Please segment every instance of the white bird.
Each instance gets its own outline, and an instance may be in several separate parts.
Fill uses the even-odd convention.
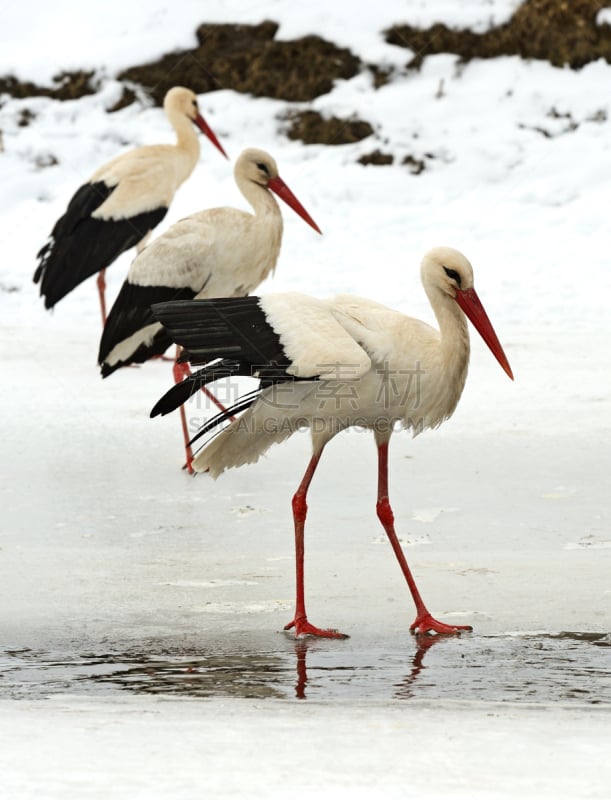
[[[39,263],[32,280],[40,285],[40,293],[45,299],[45,307],[49,309],[88,277],[98,272],[98,288],[103,321],[106,317],[104,270],[124,251],[134,246],[141,248],[152,230],[164,218],[176,191],[191,174],[197,163],[200,151],[199,140],[193,125],[197,126],[226,157],[226,153],[199,111],[196,95],[189,89],[177,86],[169,90],[164,99],[164,111],[176,134],[176,143],[140,146],[118,156],[102,166],[74,194],[65,213],[56,223],[47,242],[37,254]]]
[[[120,367],[141,362],[163,353],[172,343],[172,339],[151,312],[151,304],[176,299],[248,296],[275,269],[281,246],[283,231],[282,214],[273,194],[278,196],[320,234],[320,229],[279,175],[276,161],[262,149],[250,148],[243,151],[235,163],[234,176],[238,187],[253,209],[254,214],[230,207],[208,209],[192,215],[176,223],[166,232],[146,247],[135,259],[107,319],[101,339],[98,358],[102,376],[106,377]],[[185,376],[186,365],[178,365],[175,378],[181,381]],[[193,456],[187,451],[188,470]],[[183,430],[187,429],[183,414]],[[186,447],[190,437],[186,434]]]
[[[240,399],[234,407],[206,423],[195,438],[219,426],[232,413],[245,412],[204,446],[195,457],[193,468],[216,477],[228,468],[254,462],[274,443],[283,441],[299,428],[310,426],[314,453],[292,501],[295,531],[297,592],[295,616],[285,629],[295,628],[295,636],[343,637],[338,631],[318,628],[308,622],[305,608],[303,566],[307,491],[325,446],[338,433],[354,425],[372,430],[378,450],[378,478],[377,513],[405,576],[416,607],[416,619],[409,630],[419,633],[455,634],[471,626],[449,625],[434,619],[423,602],[396,535],[388,493],[388,443],[395,428],[411,429],[413,435],[438,426],[454,412],[465,384],[470,348],[466,314],[507,374],[513,379],[511,368],[474,288],[472,265],[459,251],[441,246],[425,254],[421,266],[422,281],[440,330],[372,301],[344,294],[324,301],[295,293],[233,299],[170,302],[154,306],[154,313],[193,364],[208,364],[182,383],[173,387],[154,407],[150,416],[169,413],[202,385],[230,375],[254,375],[260,379],[260,389]]]

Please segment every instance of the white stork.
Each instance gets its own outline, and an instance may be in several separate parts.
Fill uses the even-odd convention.
[[[74,193],[65,213],[56,223],[47,242],[37,254],[39,263],[32,280],[40,285],[40,293],[45,299],[45,308],[51,308],[80,283],[97,272],[102,319],[106,320],[104,271],[122,252],[134,246],[141,248],[152,230],[164,217],[177,190],[195,168],[200,152],[199,140],[193,125],[197,126],[226,157],[226,153],[199,111],[196,95],[189,89],[177,86],[169,90],[164,99],[164,111],[176,134],[176,143],[142,146],[123,153],[101,167]]]
[[[472,266],[456,249],[435,248],[424,256],[421,266],[422,281],[440,330],[369,300],[343,294],[324,301],[295,293],[233,299],[169,302],[154,307],[153,312],[176,342],[185,348],[185,359],[206,366],[170,390],[154,407],[150,416],[167,413],[186,401],[201,385],[234,374],[259,376],[261,387],[206,424],[195,439],[224,422],[230,413],[245,412],[200,450],[193,463],[195,471],[207,471],[215,478],[228,468],[254,462],[274,443],[283,441],[299,427],[311,426],[313,454],[292,502],[295,529],[297,590],[295,616],[285,629],[295,628],[295,636],[310,635],[337,638],[344,634],[310,625],[305,610],[303,565],[307,491],[326,444],[340,431],[355,425],[372,430],[378,450],[378,480],[377,513],[401,567],[416,606],[416,619],[409,630],[419,633],[455,634],[471,626],[449,625],[434,619],[424,604],[397,538],[388,493],[388,445],[392,431],[399,426],[412,430],[413,434],[438,426],[454,412],[466,380],[470,349],[467,316],[510,378],[514,379],[509,363],[474,288]]]
[[[282,214],[273,194],[277,195],[319,233],[319,228],[279,175],[275,160],[263,150],[250,148],[243,151],[235,163],[234,176],[238,187],[253,209],[254,214],[230,207],[207,209],[179,221],[145,248],[133,261],[127,277],[111,309],[102,334],[98,358],[102,376],[106,377],[120,367],[141,362],[163,353],[172,343],[172,338],[152,314],[151,305],[162,301],[197,298],[236,297],[248,295],[275,269],[281,246],[283,230]],[[184,414],[181,410],[187,450],[187,468],[191,471],[192,456],[188,447],[189,438]],[[186,364],[176,364],[175,379],[182,380],[188,373]]]

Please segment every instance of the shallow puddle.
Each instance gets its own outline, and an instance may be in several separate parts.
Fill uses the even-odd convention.
[[[611,636],[599,633],[564,632],[557,634],[537,634],[478,637],[411,637],[402,642],[394,638],[386,640],[332,642],[307,639],[298,641],[283,633],[259,640],[235,638],[229,641],[185,646],[149,641],[129,650],[106,642],[103,650],[59,651],[25,649],[0,651],[0,698],[34,698],[60,694],[80,695],[125,692],[205,698],[239,697],[326,700],[375,700],[446,699],[477,702],[548,703],[611,705]]]

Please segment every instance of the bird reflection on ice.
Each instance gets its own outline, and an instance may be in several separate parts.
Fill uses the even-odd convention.
[[[414,637],[416,648],[415,653],[405,663],[410,665],[410,669],[406,676],[396,686],[395,697],[404,699],[414,696],[412,685],[416,680],[424,667],[424,657],[429,648],[440,642],[448,639],[444,636],[434,635],[419,635]],[[307,653],[310,648],[315,650],[319,644],[314,638],[296,639],[294,645],[296,658],[297,680],[295,686],[295,695],[297,699],[306,699],[306,687],[308,682],[307,665]],[[350,667],[337,667],[333,669],[350,669]]]
[[[128,649],[106,643],[104,650],[49,651],[24,648],[0,651],[0,697],[22,699],[62,694],[97,695],[119,692],[198,698],[238,698],[331,701],[352,700],[443,701],[588,704],[611,705],[611,671],[608,660],[611,637],[605,633],[564,632],[480,637],[396,636],[368,641],[347,640],[330,642],[310,638],[296,639],[287,635],[243,638],[236,636],[213,642],[184,645],[149,641]]]

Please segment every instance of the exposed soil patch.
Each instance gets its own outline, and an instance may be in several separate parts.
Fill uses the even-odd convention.
[[[300,140],[307,144],[316,144],[337,145],[357,142],[373,134],[373,128],[368,122],[355,118],[343,119],[336,117],[325,118],[316,111],[307,110],[290,112],[285,118],[291,123],[287,133],[288,138]]]
[[[110,107],[106,109],[108,113],[114,113],[132,104],[137,98],[135,91],[128,87],[123,87],[122,95],[117,102]]]
[[[314,35],[291,41],[275,41],[278,25],[274,22],[266,21],[258,25],[201,25],[196,31],[199,44],[196,48],[165,55],[158,61],[127,69],[118,76],[121,80],[134,82],[141,85],[160,105],[167,90],[177,84],[188,86],[199,94],[221,89],[232,89],[239,92],[291,101],[309,101],[332,90],[334,80],[352,78],[362,67],[361,61],[349,51]]]
[[[357,159],[358,163],[365,165],[391,165],[394,161],[394,156],[391,154],[381,152],[378,148],[372,152],[364,155]]]
[[[17,120],[17,125],[20,127],[27,127],[36,117],[34,112],[27,108],[24,108],[20,110]]]
[[[28,81],[23,82],[12,76],[0,77],[0,94],[5,93],[19,99],[37,96],[50,97],[59,100],[71,100],[96,93],[97,88],[93,81],[94,72],[78,71],[76,72],[61,72],[52,79],[56,85],[49,87],[40,86]]]
[[[381,67],[376,64],[368,64],[367,68],[372,74],[374,88],[377,89],[385,85],[391,81],[393,74],[393,69],[388,67],[383,66]]]
[[[417,175],[424,171],[426,167],[426,163],[424,159],[417,158],[411,155],[406,155],[401,163],[407,166],[412,174]]]
[[[524,58],[544,59],[556,66],[568,65],[573,68],[578,68],[601,57],[611,64],[611,26],[596,24],[596,14],[608,4],[600,0],[525,0],[508,22],[482,34],[475,33],[469,30],[452,30],[439,23],[425,30],[406,25],[396,25],[385,32],[387,42],[413,50],[415,54],[409,63],[410,67],[419,67],[426,56],[439,53],[455,53],[465,61],[475,58],[489,58],[508,55],[518,55]]]

